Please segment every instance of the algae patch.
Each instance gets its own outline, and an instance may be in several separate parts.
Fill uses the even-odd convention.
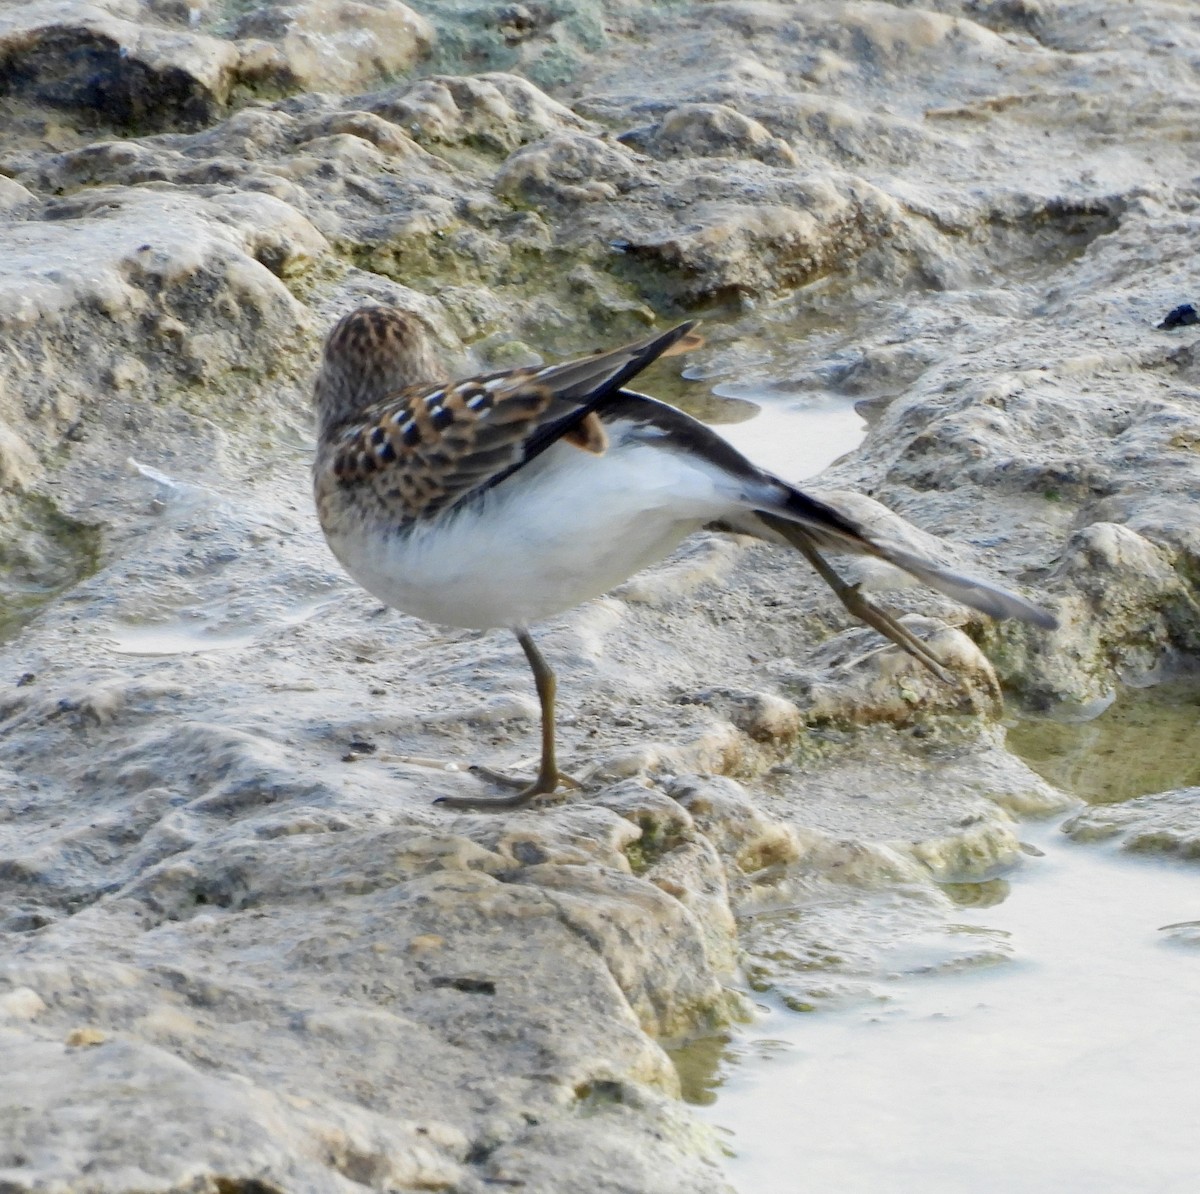
[[[44,606],[56,596],[96,571],[100,557],[100,531],[98,527],[80,522],[65,515],[47,498],[26,496],[18,498],[0,496],[0,642],[10,638]]]
[[[732,1035],[724,1034],[696,1038],[667,1051],[680,1079],[681,1097],[690,1105],[708,1106],[715,1102],[724,1077],[724,1071],[735,1052]]]

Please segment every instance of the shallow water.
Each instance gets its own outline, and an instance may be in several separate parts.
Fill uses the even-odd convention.
[[[1092,803],[1109,803],[1148,793],[1200,784],[1200,682],[1191,677],[1144,689],[1128,689],[1120,693],[1106,711],[1092,721],[1077,723],[1027,719],[1008,729],[1008,745],[1031,767],[1051,783]]]
[[[833,395],[809,394],[792,398],[756,397],[741,389],[738,398],[760,401],[761,409],[752,419],[720,426],[720,434],[752,460],[786,480],[795,482],[814,475],[857,446],[862,439],[866,425],[850,400]]]
[[[926,1194],[1180,1192],[1200,1189],[1200,1050],[1194,1045],[1200,988],[1200,868],[1071,842],[1053,826],[1024,826],[1022,835],[1041,850],[1010,877],[942,889],[955,904],[947,915],[913,893],[861,893],[816,889],[796,907],[770,911],[745,934],[778,963],[797,965],[796,991],[768,982],[754,1025],[728,1039],[701,1040],[675,1055],[686,1096],[727,1140],[730,1178],[746,1193]],[[1194,680],[1123,692],[1101,716],[1085,724],[1024,720],[1009,728],[1009,746],[1048,781],[1091,802],[1110,802],[1200,781],[1200,683]],[[860,442],[864,425],[849,398],[723,385],[717,395],[761,408],[752,418],[744,408],[698,412],[754,460],[794,481],[815,474]]]
[[[1034,838],[1046,854],[1025,867],[1002,904],[959,909],[955,922],[1005,935],[1013,953],[1006,963],[921,973],[917,964],[893,979],[885,1000],[802,1016],[768,1002],[759,1021],[720,1057],[716,1102],[701,1114],[728,1134],[731,1176],[740,1189],[761,1194],[904,1191],[940,1192],[1192,1191],[1200,1171],[1200,1084],[1196,1077],[1195,1017],[1200,1001],[1200,947],[1160,927],[1200,915],[1200,870],[1177,864],[1121,858],[1106,849],[1076,846],[1046,827]]]
[[[791,313],[785,322],[769,323],[756,334],[738,340],[738,354],[716,345],[704,351],[712,356],[702,365],[690,365],[681,371],[675,359],[657,362],[639,376],[638,387],[683,409],[710,425],[754,462],[793,483],[815,475],[862,442],[867,422],[858,411],[859,399],[821,387],[816,381],[822,359],[853,338],[853,320],[846,319],[836,335],[819,333],[825,322],[817,312]]]
[[[106,643],[114,653],[141,656],[163,656],[234,650],[242,648],[301,623],[331,604],[330,598],[321,597],[282,608],[240,610],[235,614],[224,603],[212,602],[182,611],[176,616],[153,622],[114,622],[107,628]]]
[[[1051,826],[1026,827],[1022,834],[1043,851],[1007,880],[944,888],[958,906],[947,920],[922,932],[903,922],[895,940],[867,942],[879,962],[868,994],[859,987],[803,1016],[787,1008],[781,991],[768,994],[755,1025],[723,1047],[707,1041],[680,1059],[688,1094],[728,1137],[731,1176],[740,1189],[762,1193],[920,1191],[924,1194],[1156,1191],[1164,1194],[1200,1189],[1200,1051],[1195,1044],[1200,992],[1200,867],[1118,853],[1115,847],[1073,844]],[[1200,690],[1194,681],[1123,693],[1101,717],[1084,725],[1025,721],[1009,730],[1011,747],[1053,782],[1092,801],[1111,802],[1200,779]],[[822,930],[821,909],[800,907],[789,915],[797,939]],[[962,934],[979,936],[979,946],[964,950]]]

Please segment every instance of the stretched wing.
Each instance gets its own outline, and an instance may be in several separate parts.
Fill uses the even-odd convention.
[[[608,440],[595,410],[605,399],[659,356],[696,346],[700,339],[688,335],[695,324],[689,321],[660,334],[593,356],[542,368],[531,367],[476,377],[444,385],[417,384],[367,408],[342,430],[333,447],[332,472],[339,486],[374,485],[402,504],[406,521],[428,518],[505,479],[560,439],[597,454],[604,452]]]
[[[662,445],[706,459],[723,472],[741,480],[745,511],[722,522],[720,528],[788,542],[803,552],[816,548],[877,558],[903,570],[933,588],[996,619],[1014,618],[1052,630],[1058,623],[1050,613],[1015,593],[982,579],[961,575],[890,541],[847,514],[758,468],[715,432],[678,409],[632,391],[624,391],[603,409],[604,419],[625,419],[643,428]]]

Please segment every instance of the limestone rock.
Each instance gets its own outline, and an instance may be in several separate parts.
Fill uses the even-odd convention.
[[[0,176],[0,211],[7,216],[18,213],[22,208],[31,207],[36,201],[34,195],[18,183],[6,177]]]
[[[524,145],[557,133],[588,129],[589,125],[568,108],[555,101],[526,80],[503,72],[466,77],[436,75],[409,86],[376,95],[371,102],[372,110],[396,124],[424,145],[463,145],[507,154]]]
[[[797,154],[785,140],[770,133],[762,124],[725,105],[719,104],[685,104],[672,110],[648,130],[624,135],[622,140],[656,156],[692,157],[703,156],[750,158],[781,166],[796,166],[800,162]]]
[[[612,200],[639,181],[640,174],[635,164],[626,153],[593,137],[582,135],[559,135],[531,145],[513,154],[504,164],[495,179],[495,188],[498,195],[524,205],[561,204],[570,206]]]
[[[224,110],[236,77],[240,54],[229,42],[199,34],[163,30],[121,19],[102,6],[78,0],[36,0],[0,11],[0,79],[5,93],[28,101],[70,110],[89,122],[136,133],[167,128],[196,128],[213,122]]]
[[[436,38],[428,19],[399,0],[303,0],[299,2],[269,3],[253,9],[239,20],[236,30],[241,37],[264,39],[278,46],[287,70],[281,81],[306,90],[345,92],[360,90],[380,78],[406,72],[429,54]]]
[[[262,194],[219,194],[206,201],[179,191],[101,188],[47,204],[41,216],[6,228],[7,252],[0,281],[0,324],[9,347],[4,373],[13,396],[39,376],[47,386],[43,402],[26,406],[23,416],[46,431],[71,427],[103,383],[119,390],[130,357],[150,362],[158,376],[137,373],[155,386],[187,377],[212,383],[220,374],[249,366],[269,370],[277,365],[275,350],[261,331],[291,334],[303,320],[298,304],[281,280],[307,271],[327,248],[323,239],[303,217],[280,201]],[[72,376],[55,385],[52,380],[66,361],[46,348],[48,329],[71,326],[79,340],[70,362]]]
[[[1063,831],[1076,841],[1089,842],[1116,840],[1124,850],[1141,853],[1163,854],[1189,860],[1200,859],[1200,789],[1188,788],[1135,798],[1118,804],[1092,806],[1078,813],[1063,825]]]
[[[718,203],[705,198],[721,175],[716,168],[689,171],[687,180],[671,189],[677,198],[691,199],[686,220],[666,226],[639,221],[617,240],[618,249],[664,273],[679,301],[690,303],[773,291],[804,284],[858,255],[885,233],[894,216],[888,203],[863,186],[844,187],[827,178],[806,179],[783,187],[757,185],[743,168],[733,196]],[[768,195],[765,201],[750,201],[749,192]]]

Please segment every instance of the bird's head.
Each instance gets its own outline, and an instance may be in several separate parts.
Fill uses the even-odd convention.
[[[417,383],[441,384],[449,379],[435,353],[428,332],[417,317],[396,307],[368,306],[351,311],[335,325],[326,340],[313,394],[319,429],[324,432],[353,417],[367,407]]]

